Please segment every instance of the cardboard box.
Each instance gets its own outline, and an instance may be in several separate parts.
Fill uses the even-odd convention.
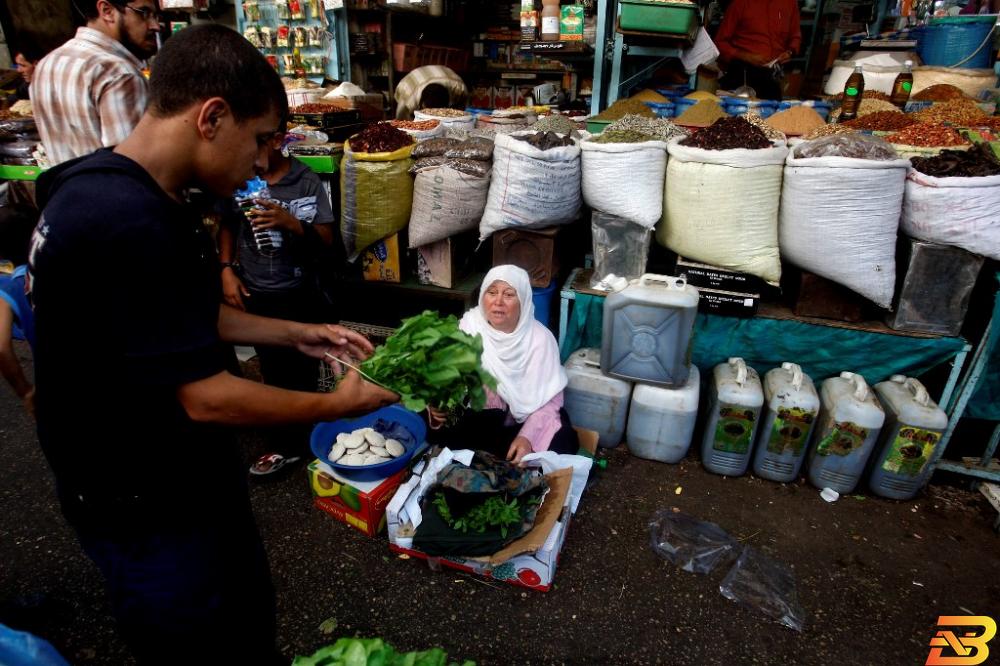
[[[362,256],[362,264],[363,276],[365,280],[399,283],[401,278],[401,260],[399,234],[397,233],[375,244],[366,250]]]
[[[470,558],[452,557],[436,558],[442,566],[459,570],[538,591],[550,591],[562,547],[566,537],[573,513],[573,497],[582,495],[587,479],[587,474],[574,472],[573,468],[564,468],[546,475],[550,489],[537,513],[534,526],[529,533],[491,556]],[[418,470],[399,490],[393,499],[387,512],[390,549],[395,552],[426,560],[428,555],[412,547],[413,528],[403,521],[400,510],[407,501],[419,497],[420,470]],[[598,436],[596,432],[578,429],[582,449],[593,455],[596,450]]]
[[[466,274],[469,266],[469,261],[473,255],[474,246],[470,248],[464,238],[452,237],[416,248],[417,260],[417,278],[420,283],[432,285],[450,289]]]
[[[524,269],[529,275],[532,287],[541,288],[548,287],[557,275],[559,267],[559,259],[556,246],[556,238],[562,228],[557,226],[543,229],[504,229],[493,233],[493,265],[513,264]]]
[[[561,6],[560,31],[560,41],[582,41],[585,21],[584,16],[584,9],[582,5],[575,4]]]
[[[685,277],[688,283],[700,289],[704,288],[744,294],[759,294],[764,283],[759,277],[747,274],[732,271],[722,268],[695,262],[678,256],[674,274],[680,277]]]
[[[339,521],[347,524],[370,536],[374,536],[384,529],[386,507],[401,484],[409,469],[405,468],[385,479],[374,481],[361,481],[349,480],[339,475],[328,465],[317,458],[307,466],[307,473],[315,507],[329,514]]]
[[[760,294],[742,293],[699,287],[698,291],[699,295],[698,310],[704,312],[723,315],[749,318],[755,316],[759,308],[760,300]]]

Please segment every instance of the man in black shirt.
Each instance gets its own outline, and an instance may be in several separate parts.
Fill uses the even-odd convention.
[[[29,272],[37,327],[36,383],[39,440],[55,474],[60,501],[84,548],[104,574],[119,627],[140,663],[282,663],[275,649],[273,594],[266,560],[248,500],[245,476],[229,425],[267,425],[324,420],[370,411],[398,397],[349,373],[330,394],[287,391],[238,378],[226,371],[233,343],[286,345],[314,357],[370,354],[372,347],[364,338],[339,326],[310,325],[253,316],[221,304],[220,268],[209,233],[185,197],[191,186],[225,197],[267,165],[267,146],[288,108],[280,79],[263,57],[237,33],[215,24],[185,29],[167,41],[153,69],[150,107],[131,136],[118,146],[59,166],[39,181],[39,200],[45,208],[33,241]]]

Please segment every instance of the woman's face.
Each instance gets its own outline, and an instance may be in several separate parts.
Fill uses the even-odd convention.
[[[18,53],[15,57],[15,63],[17,68],[24,80],[26,82],[30,84],[35,66],[36,65],[32,63],[22,54]]]
[[[482,299],[482,306],[487,320],[492,327],[505,333],[512,333],[517,326],[520,316],[521,308],[519,299],[516,290],[506,282],[497,280],[486,289]]]

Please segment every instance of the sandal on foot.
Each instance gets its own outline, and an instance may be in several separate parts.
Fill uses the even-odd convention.
[[[300,457],[291,457],[287,458],[277,453],[270,453],[259,458],[249,469],[250,475],[263,476],[273,474],[277,472],[287,465],[298,461]]]

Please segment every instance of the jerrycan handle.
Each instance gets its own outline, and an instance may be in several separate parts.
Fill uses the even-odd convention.
[[[924,385],[917,378],[906,378],[904,384],[913,396],[915,401],[922,406],[927,406],[930,401],[930,397]]]
[[[797,364],[789,362],[783,362],[781,367],[792,374],[792,384],[795,390],[800,390],[803,383],[803,373],[801,367]]]
[[[737,357],[732,357],[728,359],[728,364],[736,371],[736,381],[741,387],[745,385],[747,377],[747,367],[743,358]]]
[[[869,393],[869,388],[864,378],[859,374],[845,371],[841,373],[840,377],[850,381],[854,386],[854,398],[860,402],[867,400]]]
[[[639,279],[640,286],[646,286],[651,283],[660,284],[672,289],[683,290],[686,286],[686,277],[681,277],[669,276],[658,274],[652,274],[648,273],[642,275]]]

